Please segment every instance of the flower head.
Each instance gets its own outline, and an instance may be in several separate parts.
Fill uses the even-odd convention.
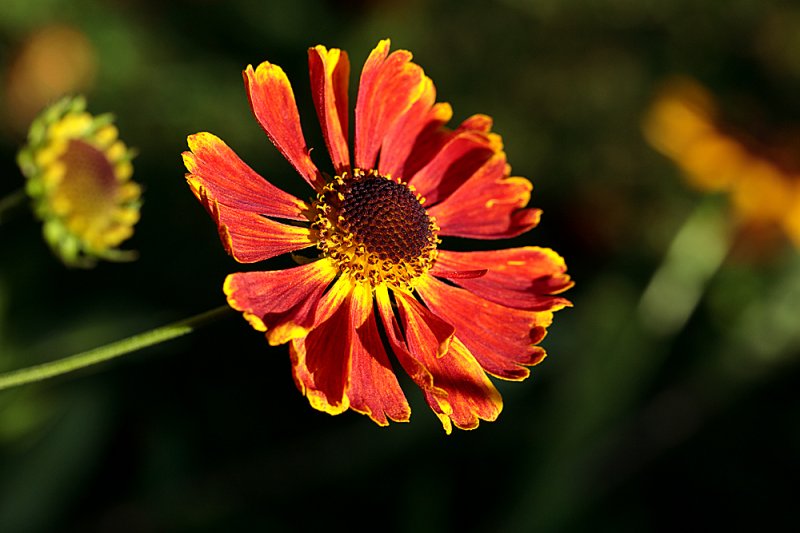
[[[282,68],[267,62],[244,70],[244,80],[252,111],[269,138],[313,190],[307,202],[274,187],[243,162],[222,140],[207,132],[190,136],[184,157],[190,188],[213,217],[226,250],[239,262],[250,263],[306,249],[298,266],[283,270],[243,272],[229,275],[223,283],[227,301],[274,345],[289,343],[294,381],[314,408],[334,415],[352,408],[382,425],[410,419],[410,408],[393,369],[398,363],[423,391],[426,400],[449,434],[453,425],[466,430],[498,417],[503,401],[487,374],[507,380],[523,380],[546,353],[538,345],[557,310],[571,304],[558,295],[572,285],[562,258],[551,250],[534,246],[478,252],[448,251],[440,247],[445,236],[496,239],[518,236],[538,224],[540,211],[526,207],[532,186],[526,178],[511,177],[500,137],[491,131],[490,117],[473,115],[454,129],[445,127],[452,114],[449,104],[436,102],[434,85],[405,49],[389,53],[389,40],[384,40],[371,52],[362,69],[356,102],[353,154],[350,150],[348,93],[349,61],[345,51],[317,46],[308,50],[312,96],[334,171],[329,176],[312,161],[303,136],[293,90]]]
[[[43,234],[54,252],[69,266],[92,267],[98,259],[121,261],[135,259],[135,253],[116,248],[132,235],[134,226],[139,218],[141,187],[132,180],[132,151],[120,140],[111,115],[94,116],[85,111],[86,103],[83,97],[66,97],[46,108],[32,124],[29,130],[27,145],[18,154],[19,165],[27,179],[26,190],[33,201],[36,214],[43,222]]]
[[[777,230],[784,233],[796,246],[800,246],[800,160],[796,155],[797,134],[787,136],[777,135],[775,139],[756,138],[731,125],[720,109],[712,92],[694,79],[685,76],[668,80],[659,90],[645,116],[643,127],[646,138],[654,148],[672,160],[682,171],[690,185],[703,192],[717,192],[727,194],[743,235],[754,234],[761,238],[764,231]]]

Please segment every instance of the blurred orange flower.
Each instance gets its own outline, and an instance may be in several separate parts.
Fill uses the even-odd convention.
[[[37,114],[47,105],[66,95],[84,93],[94,84],[97,68],[96,51],[86,35],[75,27],[60,23],[41,27],[32,32],[13,53],[5,77],[4,102],[9,123],[16,131],[24,131]]]
[[[215,220],[224,247],[239,262],[250,263],[309,248],[317,250],[299,266],[279,271],[231,273],[223,283],[228,302],[274,345],[289,343],[295,382],[314,408],[334,415],[350,409],[366,415],[380,425],[409,420],[410,408],[390,362],[391,354],[417,384],[446,431],[476,428],[480,420],[495,420],[502,408],[502,398],[486,374],[509,380],[523,380],[546,353],[538,345],[557,310],[571,304],[558,294],[572,286],[563,259],[552,250],[532,246],[479,252],[458,252],[439,249],[442,235],[495,240],[520,235],[537,225],[541,211],[526,207],[532,186],[526,178],[511,177],[500,136],[491,132],[492,120],[484,115],[471,116],[454,129],[444,127],[453,114],[448,103],[437,103],[434,85],[405,49],[389,53],[389,40],[384,40],[371,52],[362,69],[355,108],[355,140],[352,160],[348,138],[348,55],[344,51],[317,46],[308,50],[312,94],[334,172],[330,178],[312,160],[304,139],[293,90],[282,68],[268,62],[245,68],[244,79],[251,109],[269,138],[316,194],[307,203],[275,187],[247,166],[222,140],[207,132],[190,136],[184,158],[190,188]]]
[[[646,138],[653,147],[674,161],[683,172],[689,184],[704,192],[725,192],[728,196],[735,216],[744,232],[759,231],[768,227],[776,228],[784,233],[796,246],[800,248],[800,168],[774,155],[781,147],[773,147],[763,140],[759,143],[731,127],[722,115],[711,92],[697,81],[687,77],[679,77],[670,80],[660,89],[646,114],[643,127]]]

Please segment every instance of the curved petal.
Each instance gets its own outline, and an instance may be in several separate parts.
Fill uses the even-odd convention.
[[[452,429],[448,415],[452,410],[447,402],[447,392],[434,384],[434,375],[410,352],[394,311],[386,285],[379,285],[375,290],[376,303],[386,334],[388,342],[401,365],[414,382],[423,392],[429,405],[441,422],[449,435]],[[431,349],[434,359],[441,350],[441,343],[437,343],[431,345]]]
[[[353,285],[345,277],[340,277],[331,289],[322,299],[318,307],[313,328],[306,337],[292,340],[290,346],[294,380],[298,388],[307,398],[313,408],[331,414],[338,414],[347,410],[350,405],[345,391],[350,370],[353,332],[350,308]]]
[[[420,330],[414,332],[417,338],[427,338],[427,343],[435,347],[434,353],[438,357],[442,357],[447,353],[455,331],[454,327],[431,312],[423,306],[413,297],[402,292],[396,291],[394,296],[403,317],[413,315],[418,319],[412,322],[404,319],[406,339],[410,333],[409,328]]]
[[[347,53],[338,49],[327,50],[324,46],[319,45],[309,49],[309,66],[312,94],[327,147],[337,174],[341,174],[350,169],[350,159],[348,145],[348,81],[350,70],[350,65]]]
[[[531,184],[529,180],[519,177],[508,177],[509,171],[504,152],[497,152],[479,168],[459,187],[440,203],[428,209],[429,214],[435,218],[441,229],[440,235],[488,239],[510,238],[530,230],[538,224],[541,213],[538,209],[524,208],[530,198]]]
[[[408,421],[410,417],[410,408],[401,389],[382,344],[373,312],[371,291],[358,284],[353,284],[340,278],[317,314],[317,319],[322,319],[306,337],[292,341],[291,352],[295,382],[314,408],[332,414],[338,414],[349,408],[357,412],[367,415],[379,425],[388,425],[388,420]]]
[[[464,289],[453,287],[430,276],[426,276],[421,279],[416,288],[428,308],[440,317],[455,326],[456,335],[487,372],[503,379],[522,380],[528,377],[530,371],[525,367],[537,364],[546,356],[544,350],[536,345],[546,335],[546,328],[552,322],[552,312],[539,312],[510,308],[488,301]]]
[[[458,130],[463,131],[469,130],[482,132],[487,134],[490,132],[493,125],[493,120],[490,116],[483,114],[476,114],[467,118],[459,125]]]
[[[508,307],[538,311],[554,311],[572,305],[569,301],[556,295],[572,287],[574,283],[566,273],[566,266],[563,258],[549,248],[525,247],[500,250],[467,252],[459,252],[439,250],[436,262],[430,273],[435,276],[445,278],[483,298]],[[478,271],[485,268],[484,276],[462,276],[457,273]]]
[[[425,88],[425,77],[422,68],[411,62],[412,54],[404,49],[388,54],[390,42],[387,38],[379,42],[365,62],[360,79],[355,112],[356,129],[355,134],[355,166],[365,169],[375,168],[375,162],[384,139],[398,118],[404,114],[420,96]]]
[[[226,277],[223,287],[229,306],[242,312],[246,320],[258,331],[266,332],[266,337],[271,345],[280,345],[292,339],[306,336],[314,326],[316,309],[323,293],[337,274],[337,270],[329,259],[324,259],[285,270],[235,273]]]
[[[499,136],[471,130],[455,133],[433,158],[430,162],[413,175],[408,182],[426,199],[427,205],[433,205],[450,195],[489,160],[502,146]]]
[[[388,419],[405,422],[409,420],[411,412],[409,405],[403,393],[385,350],[379,334],[373,308],[372,292],[361,285],[357,285],[353,290],[351,310],[351,321],[355,329],[352,339],[352,348],[349,381],[346,393],[349,399],[351,409],[368,416],[379,425],[388,425]]]
[[[220,238],[225,249],[236,261],[243,263],[252,263],[311,246],[316,242],[309,228],[286,225],[252,212],[230,207],[221,203],[202,185],[196,184],[197,188],[193,186],[192,190],[211,216],[217,226]]]
[[[434,380],[442,388],[448,392],[448,402],[451,408],[449,418],[456,427],[465,430],[477,428],[480,420],[489,421],[495,421],[502,410],[503,404],[502,397],[484,371],[482,367],[457,336],[454,337],[447,355],[435,361]]]
[[[295,383],[313,408],[333,415],[342,413],[349,408],[349,400],[345,393],[350,363],[350,347],[352,335],[349,325],[349,304],[343,304],[329,319],[318,326],[305,338],[292,340],[290,347],[290,355],[292,360]]]
[[[451,111],[448,115],[449,106],[438,106],[437,114],[433,114],[436,94],[435,87],[431,79],[426,76],[423,80],[423,88],[420,96],[404,114],[398,118],[394,125],[387,133],[382,144],[378,169],[381,174],[402,178],[402,172],[404,164],[420,134],[434,122],[440,127],[450,119]],[[445,121],[439,122],[443,117]]]
[[[405,158],[398,170],[394,171],[396,176],[407,182],[433,159],[454,135],[454,131],[444,126],[452,119],[452,109],[449,104],[440,102],[433,105],[423,121],[422,127],[415,137],[411,150]]]
[[[302,212],[308,208],[304,202],[274,186],[251,169],[219,138],[207,131],[188,136],[188,145],[191,151],[182,153],[184,163],[188,171],[186,178],[195,195],[199,197],[199,188],[205,188],[220,203],[229,207],[263,215],[296,220],[306,220]]]
[[[249,102],[253,113],[271,141],[307,182],[318,191],[324,186],[324,180],[311,159],[303,134],[293,91],[286,75],[280,67],[264,61],[254,70],[250,64],[243,73]]]
[[[449,434],[451,422],[461,429],[472,429],[477,427],[480,419],[495,420],[502,408],[502,400],[498,392],[484,372],[481,366],[457,338],[452,337],[452,326],[447,325],[448,330],[442,331],[441,325],[445,323],[422,306],[411,296],[395,292],[409,350],[418,363],[425,367],[430,374],[436,389],[424,390],[428,402],[442,421],[445,429]],[[441,355],[442,334],[449,331],[446,354]],[[444,391],[444,396],[437,391]]]

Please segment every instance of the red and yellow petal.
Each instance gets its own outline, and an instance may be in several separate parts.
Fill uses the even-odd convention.
[[[436,383],[448,393],[447,401],[450,411],[447,417],[458,429],[467,430],[478,428],[480,420],[495,421],[503,409],[502,397],[484,371],[481,365],[469,351],[456,335],[451,344],[448,354],[432,363],[434,367],[432,371]],[[446,432],[450,433],[449,424],[440,416]]]
[[[431,320],[431,312],[420,313],[421,305],[411,303],[412,297],[396,292],[395,294],[405,330],[404,334],[393,311],[387,288],[382,285],[375,290],[377,303],[389,342],[402,365],[416,384],[422,389],[425,399],[442,424],[447,434],[451,433],[453,424],[462,429],[476,428],[480,420],[495,420],[502,409],[502,400],[498,392],[475,359],[457,338],[448,336],[447,352],[442,355],[442,332],[439,325],[440,319]]]
[[[521,234],[535,227],[539,222],[541,210],[525,207],[529,200],[532,186],[529,180],[521,177],[509,177],[509,169],[504,152],[498,152],[489,159],[460,186],[440,203],[428,209],[429,214],[437,219],[441,235],[485,239],[510,238]]]
[[[526,247],[498,250],[466,252],[439,250],[436,263],[430,273],[435,276],[445,278],[475,294],[487,300],[509,307],[538,311],[553,311],[572,305],[568,300],[557,295],[572,287],[574,283],[566,272],[564,259],[551,249],[530,246]],[[480,276],[463,276],[462,272],[481,272],[482,268],[485,273]]]
[[[483,114],[476,114],[469,117],[462,122],[457,129],[457,131],[477,131],[489,134],[493,125],[493,119],[487,115]]]
[[[450,423],[462,429],[473,429],[478,426],[480,420],[495,420],[502,408],[502,399],[480,365],[456,336],[452,337],[452,326],[442,327],[446,323],[421,305],[411,296],[396,291],[395,293],[409,351],[419,364],[429,372],[433,387],[423,389],[427,401],[440,418],[447,433],[451,431]],[[451,332],[447,339],[447,352],[442,355],[443,335],[447,331]]]
[[[409,328],[422,328],[422,330],[414,332],[417,338],[425,337],[429,344],[435,347],[434,353],[439,357],[443,356],[448,352],[449,346],[455,332],[454,326],[440,318],[420,304],[415,298],[400,291],[395,291],[395,297],[402,316],[414,315],[418,320],[405,324],[406,338],[409,334]]]
[[[316,324],[306,337],[292,340],[291,350],[295,383],[314,408],[330,414],[338,414],[348,409],[364,414],[380,425],[388,425],[389,421],[409,421],[410,409],[383,347],[372,308],[371,291],[362,285],[354,284],[341,277],[318,310]]]
[[[418,386],[423,390],[442,397],[446,397],[446,392],[436,387],[433,382],[433,376],[409,351],[402,331],[395,315],[389,293],[386,285],[382,284],[375,288],[375,298],[377,306],[389,344],[405,371]],[[441,353],[442,342],[437,342],[435,350],[437,354]],[[436,414],[444,414],[440,407]],[[446,341],[450,342],[451,338]]]
[[[453,135],[452,131],[444,126],[452,117],[452,109],[449,104],[440,102],[433,105],[423,119],[421,128],[414,136],[410,151],[404,159],[395,164],[387,164],[387,173],[388,173],[407,182],[413,176],[430,162],[447,143]],[[382,161],[385,156],[392,157],[390,150],[385,145],[381,154]]]
[[[290,353],[293,365],[293,375],[298,388],[308,400],[313,408],[333,415],[342,413],[351,406],[345,392],[349,371],[352,336],[349,322],[350,306],[348,302],[337,309],[329,319],[316,327],[307,337],[293,340],[290,345]]]
[[[356,285],[351,298],[351,321],[355,331],[353,336],[349,380],[346,393],[352,410],[366,415],[381,426],[388,425],[388,419],[399,422],[406,422],[410,419],[411,410],[395,374],[380,337],[373,309],[373,301],[371,291],[362,285]]]
[[[424,71],[412,61],[412,54],[405,50],[398,50],[389,54],[390,41],[387,39],[380,42],[370,54],[363,67],[360,79],[355,112],[356,129],[355,134],[355,163],[358,168],[374,168],[378,153],[386,136],[391,130],[395,123],[419,98],[426,86]]]
[[[341,174],[350,169],[350,160],[348,144],[348,84],[350,69],[350,65],[347,53],[338,49],[327,50],[324,46],[319,45],[308,50],[312,95],[327,147],[337,174]]]
[[[313,408],[331,414],[338,414],[347,410],[350,406],[348,398],[345,393],[350,369],[350,356],[353,334],[351,315],[351,293],[354,285],[345,277],[340,277],[329,291],[320,301],[316,311],[314,324],[308,336],[291,340],[290,347],[294,379],[298,388],[307,398]]]
[[[221,139],[210,133],[203,132],[188,136],[188,145],[190,150],[182,154],[185,166],[188,171],[186,178],[194,194],[199,198],[199,189],[204,188],[220,203],[233,208],[267,216],[297,220],[305,220],[302,212],[308,208],[304,202],[274,186],[246,165]]]
[[[409,181],[409,185],[413,186],[420,194],[426,198],[427,205],[434,205],[446,198],[478,171],[502,146],[497,135],[470,130],[456,133],[448,141],[437,153],[430,162],[413,175]]]
[[[418,283],[416,288],[428,308],[439,317],[453,325],[457,336],[487,372],[502,379],[519,381],[527,378],[530,372],[527,367],[538,364],[545,356],[544,349],[535,345],[543,339],[552,320],[552,311],[539,312],[506,307],[482,298],[464,289],[451,286],[431,276],[424,276]]]
[[[279,345],[294,339],[306,336],[315,324],[315,314],[323,293],[337,275],[337,270],[330,259],[323,259],[285,270],[233,273],[226,278],[223,288],[229,305],[236,310],[243,312],[245,319],[258,331],[266,332],[266,337],[271,345]]]
[[[250,64],[243,73],[249,101],[253,113],[271,141],[282,154],[308,183],[318,191],[324,186],[324,180],[310,157],[302,131],[299,114],[291,85],[284,71],[278,66],[264,61],[254,70]]]
[[[253,263],[312,246],[316,241],[309,228],[293,226],[277,222],[255,213],[229,207],[218,202],[208,190],[201,186],[195,192],[197,197],[216,223],[221,241],[226,251],[237,261],[243,263]]]
[[[393,127],[387,132],[382,144],[378,169],[381,174],[397,177],[402,177],[403,166],[421,132],[433,121],[443,118],[431,114],[435,101],[436,93],[434,83],[426,76],[423,80],[423,88],[419,98],[414,103],[395,123]],[[446,123],[451,117],[447,116],[439,125]]]

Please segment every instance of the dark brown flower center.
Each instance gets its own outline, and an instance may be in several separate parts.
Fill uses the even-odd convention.
[[[370,284],[373,288],[384,283],[396,288],[411,289],[414,280],[429,270],[436,258],[439,228],[423,207],[424,200],[409,185],[382,175],[373,170],[366,172],[355,168],[352,173],[346,173],[333,179],[318,196],[312,207],[312,226],[318,238],[317,246],[323,256],[333,260],[342,274],[350,275],[355,281]]]
[[[341,203],[342,228],[352,233],[356,241],[360,243],[383,259],[395,261],[410,260],[420,255],[432,236],[429,217],[413,192],[406,186],[382,177],[369,175],[360,180],[347,183],[343,193],[344,199]]]

